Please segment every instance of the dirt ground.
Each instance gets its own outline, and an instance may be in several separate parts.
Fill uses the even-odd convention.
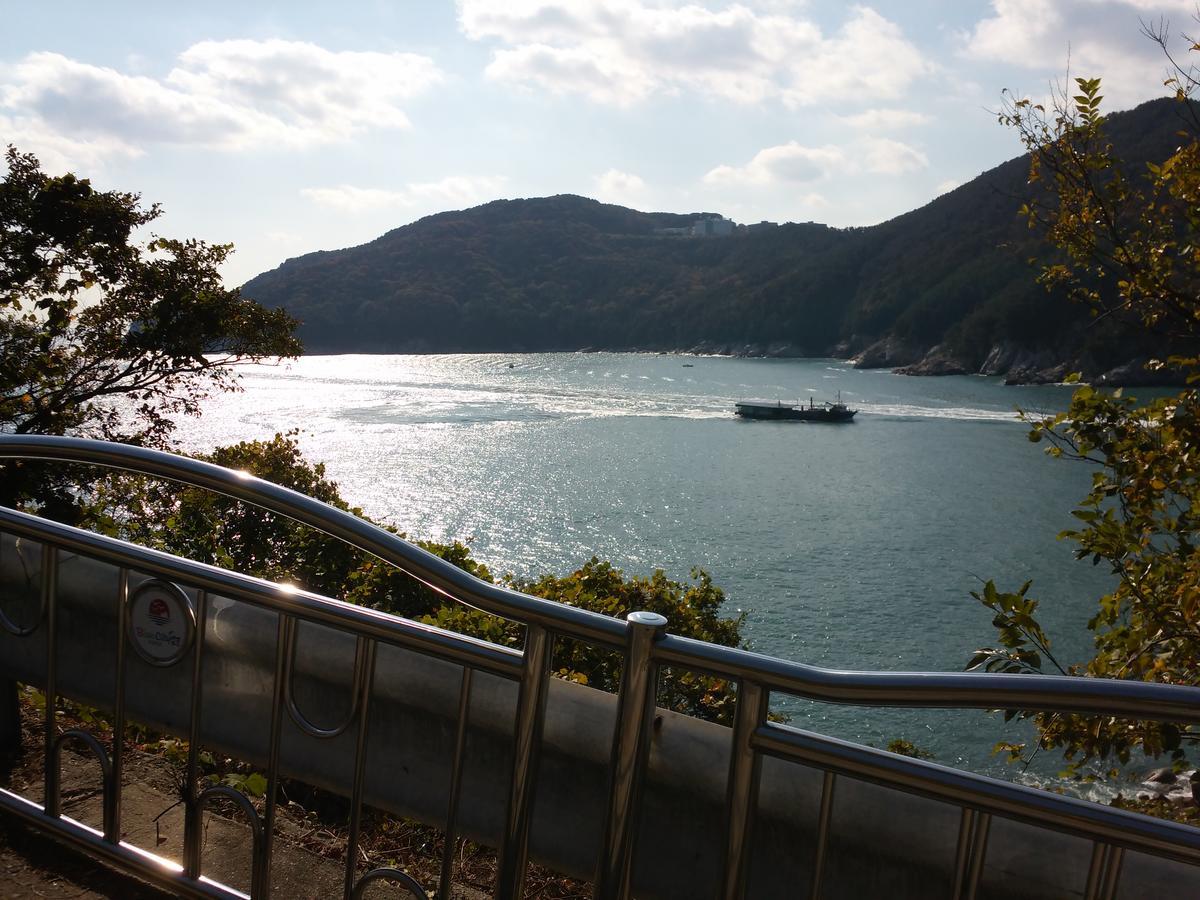
[[[124,900],[162,900],[170,895],[109,869],[53,839],[0,815],[0,899],[15,900],[26,898],[120,898]],[[123,840],[178,863],[182,857],[183,813],[176,773],[169,763],[151,754],[126,753],[121,827]],[[307,819],[281,807],[277,822],[272,871],[272,894],[292,900],[320,900],[341,896],[343,885],[342,862],[309,852],[296,842],[308,829]],[[206,876],[243,891],[249,890],[251,830],[244,822],[210,812],[205,815],[202,871]],[[98,766],[91,758],[65,750],[62,758],[62,808],[64,815],[96,828],[100,825],[102,813]],[[41,798],[39,754],[27,754],[10,773],[5,786],[38,802]],[[371,898],[413,898],[410,892],[379,882],[368,891]],[[481,900],[485,895],[469,888],[455,886],[455,900]]]

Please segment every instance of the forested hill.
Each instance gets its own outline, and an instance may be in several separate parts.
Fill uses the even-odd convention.
[[[840,230],[817,224],[791,224],[722,236],[686,237],[661,232],[713,214],[644,213],[572,195],[494,202],[466,210],[436,214],[390,232],[365,245],[297,257],[245,284],[245,294],[268,305],[285,307],[302,321],[301,335],[309,352],[445,352],[598,349],[695,350],[776,355],[857,355],[866,365],[912,366],[913,372],[986,371],[1026,378],[1055,377],[1065,364],[1097,375],[1149,350],[1109,324],[1093,326],[1084,311],[1036,286],[1028,260],[1037,245],[1016,211],[1026,191],[1027,159],[1018,157],[913,211],[876,226]],[[1176,140],[1180,110],[1173,100],[1159,100],[1109,118],[1109,137],[1139,171],[1144,160],[1168,156]]]

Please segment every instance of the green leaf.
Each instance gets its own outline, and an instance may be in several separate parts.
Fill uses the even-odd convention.
[[[256,772],[245,777],[242,786],[246,792],[255,797],[260,797],[264,796],[268,785],[267,779],[261,774]]]

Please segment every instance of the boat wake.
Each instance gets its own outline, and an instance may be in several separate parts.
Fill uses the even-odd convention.
[[[989,409],[962,407],[931,407],[906,404],[880,404],[862,403],[861,408],[863,415],[873,417],[885,417],[901,419],[947,419],[965,421],[1017,422],[1019,419],[1016,410]]]

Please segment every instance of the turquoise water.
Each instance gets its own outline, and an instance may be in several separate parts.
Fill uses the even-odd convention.
[[[1061,386],[1011,387],[983,377],[912,378],[850,368],[836,360],[754,360],[666,355],[575,354],[307,357],[289,366],[249,368],[243,393],[215,399],[200,419],[182,423],[183,442],[197,449],[299,427],[306,454],[325,463],[347,499],[417,537],[464,540],[492,568],[524,575],[569,571],[594,554],[614,561],[630,574],[661,568],[677,579],[702,565],[728,593],[727,609],[747,611],[746,634],[755,650],[837,668],[959,670],[974,648],[994,640],[989,615],[967,593],[989,577],[1011,588],[1031,578],[1063,658],[1080,659],[1088,648],[1084,623],[1108,579],[1054,537],[1073,522],[1068,512],[1087,489],[1088,472],[1078,465],[1047,459],[1014,417],[1014,407],[1046,411],[1064,408],[1071,391]],[[990,772],[1005,771],[989,748],[1008,731],[987,713],[913,712],[786,703],[795,724],[878,745],[901,735],[934,752],[940,761]],[[731,415],[735,398],[832,399],[837,393],[860,414],[851,425],[743,421]]]

